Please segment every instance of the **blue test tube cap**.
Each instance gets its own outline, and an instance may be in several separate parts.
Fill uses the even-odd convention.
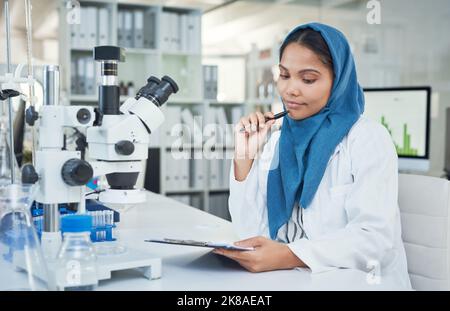
[[[64,232],[90,232],[92,227],[92,216],[88,215],[81,215],[77,214],[75,215],[69,215],[62,217],[61,222],[61,231]]]

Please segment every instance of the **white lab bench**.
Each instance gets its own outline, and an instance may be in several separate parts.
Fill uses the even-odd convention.
[[[98,290],[147,290],[190,291],[235,291],[244,290],[267,291],[292,290],[296,291],[311,290],[403,290],[393,279],[382,278],[379,284],[368,282],[366,273],[358,270],[338,269],[321,273],[313,274],[307,269],[284,270],[258,273],[249,272],[230,259],[211,253],[211,249],[199,247],[161,244],[144,242],[147,238],[179,238],[201,240],[234,242],[237,238],[233,233],[231,223],[222,219],[158,194],[147,192],[147,202],[121,211],[121,219],[118,230],[119,241],[127,247],[148,253],[149,258],[162,258],[162,278],[151,280],[144,277],[142,273],[137,270],[126,270],[113,272],[111,279],[105,280],[99,282]]]
[[[367,274],[361,271],[346,269],[338,269],[322,273],[313,274],[307,269],[284,270],[259,273],[248,272],[236,263],[224,257],[211,253],[210,249],[198,247],[171,245],[143,242],[145,239],[166,237],[216,241],[233,241],[237,239],[233,232],[231,223],[222,219],[158,194],[148,192],[148,199],[146,203],[131,208],[121,213],[121,221],[119,227],[119,237],[122,242],[136,249],[147,251],[149,255],[162,257],[162,278],[154,280],[149,280],[143,277],[139,272],[132,270],[115,272],[112,279],[100,282],[98,290],[165,290],[194,291],[259,290],[293,290],[297,291],[310,290],[403,290],[393,279],[381,278],[380,284],[372,284],[367,281]]]

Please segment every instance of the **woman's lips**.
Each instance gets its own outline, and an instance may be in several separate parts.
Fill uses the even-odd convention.
[[[285,103],[287,107],[287,108],[292,109],[298,109],[302,107],[302,106],[306,106],[308,104],[304,103],[301,103],[289,101],[285,101]]]

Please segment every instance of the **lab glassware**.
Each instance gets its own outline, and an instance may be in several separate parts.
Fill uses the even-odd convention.
[[[0,187],[0,269],[1,273],[0,284],[0,290],[48,290],[48,276],[46,263],[41,250],[40,243],[31,218],[30,207],[33,201],[35,187],[28,185],[11,184]]]

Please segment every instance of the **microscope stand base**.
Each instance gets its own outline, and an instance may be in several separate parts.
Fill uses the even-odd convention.
[[[97,279],[100,281],[114,278],[112,272],[117,271],[134,269],[142,273],[143,277],[149,280],[153,280],[160,279],[162,274],[162,263],[161,258],[153,257],[149,253],[133,249],[126,249],[124,253],[117,254],[97,255]],[[48,276],[48,280],[38,271],[33,272],[36,277],[44,283],[47,281],[47,288],[52,291],[57,290],[56,283],[56,261],[54,260],[47,259]],[[27,271],[26,264],[23,262],[16,262],[14,263],[18,271]],[[105,242],[108,243],[115,243],[113,242]]]
[[[153,257],[149,253],[130,248],[128,248],[122,253],[101,255],[97,255],[97,268],[98,266],[97,274],[98,280],[104,280],[113,278],[112,272],[116,271],[134,269],[141,272],[145,278],[152,280],[161,278],[162,268],[161,258],[157,257]],[[106,243],[115,243],[113,242],[103,242]]]

